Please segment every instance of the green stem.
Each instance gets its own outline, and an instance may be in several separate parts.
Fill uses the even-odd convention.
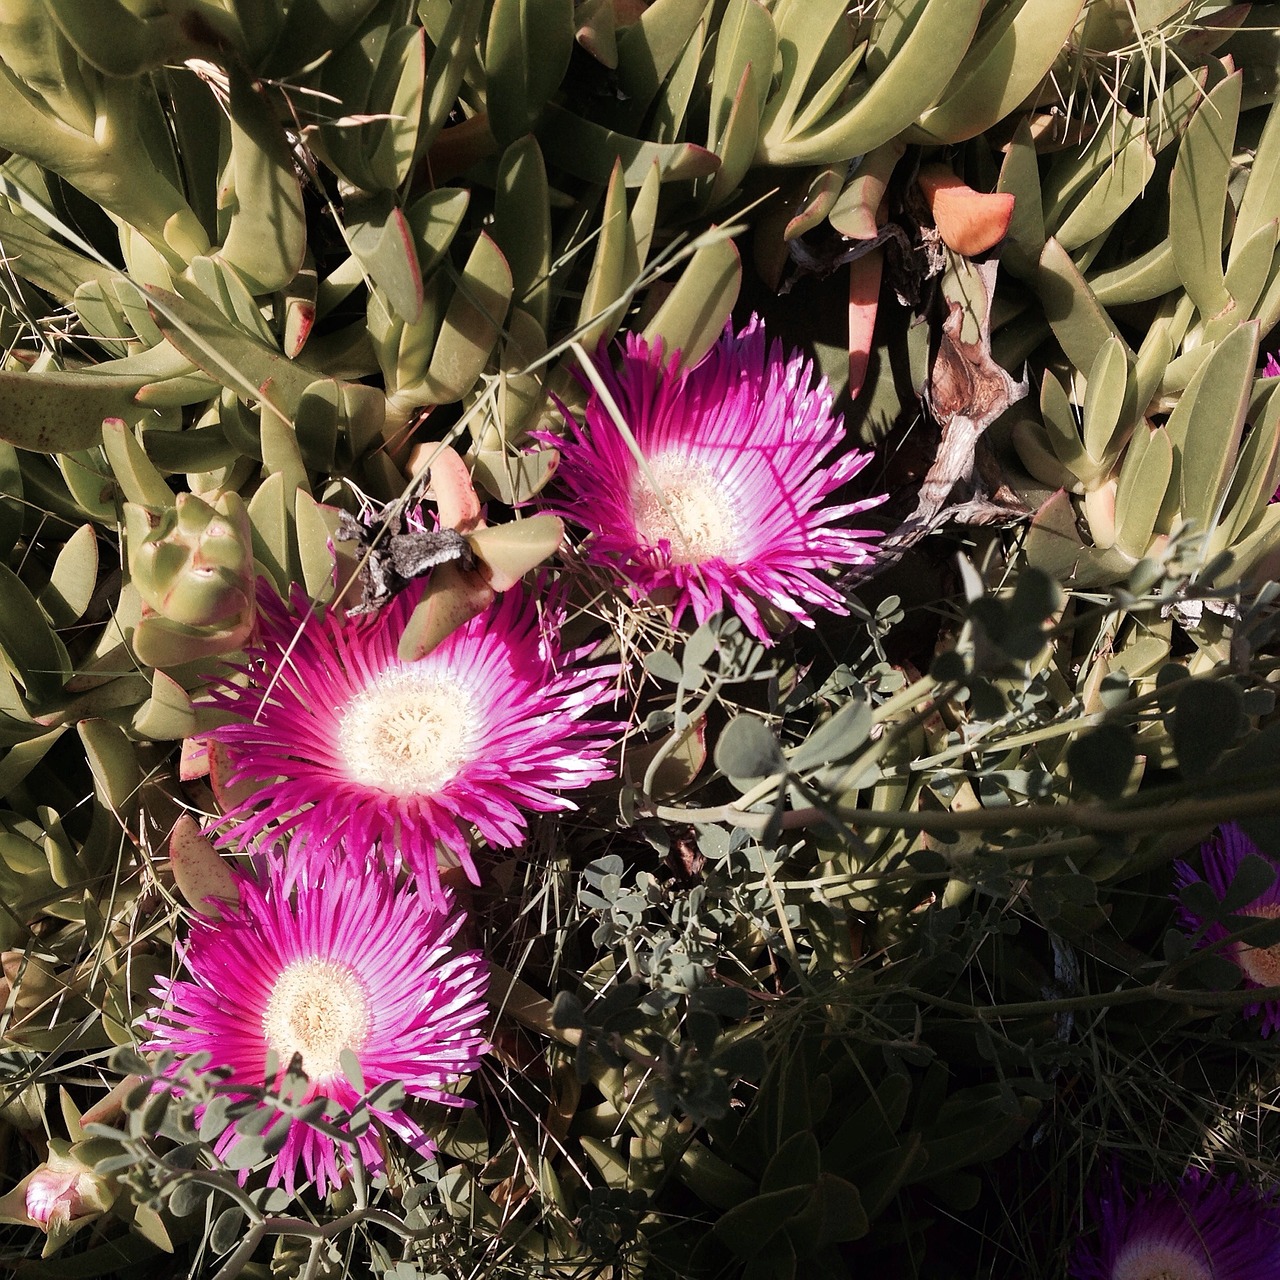
[[[1075,803],[1026,805],[958,812],[942,811],[935,813],[872,810],[837,804],[829,811],[818,808],[793,810],[783,815],[780,825],[789,831],[829,823],[833,813],[851,826],[918,832],[1010,831],[1074,827],[1107,835],[1149,831],[1179,831],[1214,825],[1219,822],[1273,812],[1280,806],[1280,788],[1270,787],[1262,791],[1168,804],[1165,787],[1145,794],[1143,805],[1123,809]],[[699,809],[658,806],[653,813],[664,821],[696,823],[727,823],[761,834],[772,820],[769,813],[747,812],[735,804]]]
[[[1157,982],[1146,986],[1058,999],[1007,1003],[999,1005],[981,1006],[948,999],[917,989],[905,989],[904,994],[932,1007],[986,1021],[1101,1009],[1135,1004],[1150,1000],[1164,1003],[1185,1004],[1216,1009],[1233,1008],[1280,998],[1280,987],[1252,988],[1220,992],[1207,992],[1172,988]]]
[[[818,889],[862,885],[875,886],[897,881],[913,884],[950,880],[983,866],[980,852],[953,865],[946,870],[923,873],[906,866],[879,872],[869,868],[801,880],[777,881],[778,887],[783,890],[813,891]],[[1098,840],[1091,836],[1081,836],[998,850],[999,854],[1014,867],[1043,858],[1061,858],[1075,854],[1095,852],[1098,846]]]
[[[642,784],[642,794],[651,795],[657,772],[662,763],[695,732],[698,724],[718,697],[724,681],[718,675],[713,681],[709,690],[689,715],[684,729],[673,733],[664,741],[647,767]],[[683,699],[685,690],[682,681],[677,694],[677,714]]]

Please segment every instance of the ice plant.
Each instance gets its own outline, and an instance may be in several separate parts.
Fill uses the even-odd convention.
[[[440,853],[478,880],[467,837],[472,826],[492,846],[516,846],[526,830],[526,813],[573,809],[561,792],[611,775],[614,767],[605,760],[615,726],[584,718],[610,695],[612,668],[586,666],[559,646],[553,609],[540,611],[522,589],[511,590],[416,662],[400,661],[397,645],[420,592],[411,587],[372,620],[312,612],[302,592],[295,592],[292,612],[277,600],[264,601],[259,643],[243,671],[244,683],[228,683],[216,701],[238,718],[212,735],[228,745],[237,782],[258,783],[258,789],[229,811],[228,839],[246,847],[268,832],[296,831],[292,857],[319,855],[345,841],[347,849],[380,849],[403,862],[438,894]]]
[[[1130,1197],[1123,1192],[1118,1169],[1112,1169],[1101,1192],[1088,1197],[1098,1227],[1095,1236],[1083,1238],[1075,1250],[1070,1271],[1071,1280],[1271,1280],[1280,1273],[1280,1202],[1275,1191],[1261,1192],[1230,1177],[1218,1178],[1210,1171],[1190,1169],[1175,1187],[1151,1186]]]
[[[1194,883],[1205,883],[1219,902],[1223,901],[1245,857],[1265,857],[1238,825],[1228,823],[1201,846],[1203,878],[1186,862],[1175,863],[1176,885],[1179,891]],[[1280,985],[1280,944],[1253,947],[1243,940],[1235,940],[1222,947],[1222,952],[1240,968],[1247,987],[1267,987]],[[1280,867],[1276,867],[1277,874],[1270,888],[1246,905],[1237,908],[1231,913],[1241,919],[1280,920]],[[1221,921],[1203,919],[1184,904],[1181,909],[1182,923],[1187,930],[1199,934],[1202,946],[1215,946],[1238,930]],[[1261,1034],[1265,1037],[1280,1028],[1280,1001],[1266,1000],[1244,1007],[1246,1016],[1262,1016]]]
[[[456,949],[454,942],[465,916],[454,909],[449,894],[434,898],[413,884],[398,884],[394,869],[380,861],[344,858],[287,878],[281,862],[273,862],[262,883],[238,875],[239,904],[220,907],[221,916],[194,916],[182,958],[189,977],[161,980],[155,992],[157,1004],[143,1025],[151,1034],[147,1049],[211,1055],[211,1066],[231,1069],[227,1083],[263,1084],[270,1050],[284,1068],[297,1053],[309,1081],[306,1099],[329,1098],[347,1112],[361,1099],[342,1069],[344,1050],[353,1053],[368,1090],[390,1081],[402,1081],[407,1095],[453,1106],[466,1105],[449,1090],[458,1077],[474,1070],[488,1047],[479,1027],[486,1014],[487,969],[480,953]],[[322,1194],[337,1181],[345,1149],[321,1131],[295,1118],[268,1178],[292,1193],[301,1169]],[[402,1110],[369,1106],[380,1123],[425,1154],[434,1148],[418,1123]],[[383,1160],[373,1126],[355,1138],[363,1163],[376,1170]],[[219,1150],[228,1150],[238,1135],[230,1127],[218,1141]]]
[[[589,530],[582,554],[626,578],[636,599],[655,596],[670,601],[677,619],[690,607],[698,623],[729,606],[757,638],[766,642],[779,614],[811,625],[814,607],[845,613],[842,597],[829,580],[831,571],[872,565],[874,530],[843,528],[844,520],[881,502],[882,497],[828,505],[829,496],[864,469],[873,455],[851,449],[826,466],[820,465],[844,439],[843,424],[832,412],[832,394],[824,379],[812,386],[812,365],[800,356],[787,357],[779,341],[769,343],[761,320],[753,317],[736,336],[729,327],[701,361],[682,372],[677,357],[631,333],[616,372],[603,362],[599,371],[623,421],[618,424],[598,391],[590,396],[582,424],[569,420],[559,471],[559,513]]]

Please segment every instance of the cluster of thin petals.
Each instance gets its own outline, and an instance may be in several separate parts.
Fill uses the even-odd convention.
[[[760,319],[752,318],[738,334],[728,329],[699,362],[682,370],[678,352],[669,356],[637,335],[628,335],[618,370],[602,361],[599,373],[612,405],[598,391],[591,393],[581,425],[570,419],[558,473],[560,514],[587,530],[582,557],[619,576],[635,598],[666,600],[677,620],[689,609],[699,624],[723,609],[735,611],[756,638],[769,644],[775,631],[793,621],[812,626],[812,610],[847,611],[832,572],[865,571],[874,565],[877,530],[847,527],[848,519],[885,501],[883,495],[844,502],[828,501],[870,464],[873,454],[852,448],[827,461],[846,436],[825,378],[814,385],[812,365],[768,339]]]
[[[285,602],[263,591],[254,645],[211,695],[222,722],[210,735],[231,763],[217,840],[253,858],[262,875],[235,874],[239,902],[195,915],[179,955],[186,973],[160,983],[147,1020],[148,1047],[184,1058],[203,1053],[227,1074],[227,1089],[271,1089],[268,1071],[301,1061],[311,1100],[326,1099],[329,1133],[283,1110],[264,1120],[275,1134],[269,1180],[294,1192],[301,1175],[322,1193],[339,1183],[351,1158],[377,1169],[384,1156],[373,1126],[338,1142],[331,1127],[363,1101],[358,1090],[398,1081],[412,1100],[458,1106],[454,1082],[476,1070],[484,1051],[486,965],[457,941],[466,926],[441,869],[456,866],[479,885],[478,847],[516,847],[527,839],[529,816],[574,808],[568,794],[613,775],[620,730],[601,708],[614,699],[617,671],[561,644],[563,610],[517,587],[413,662],[399,657],[401,639],[423,591],[419,582],[366,618],[314,607],[300,587]],[[730,329],[691,369],[635,336],[627,338],[617,372],[601,361],[612,404],[593,394],[583,424],[568,422],[553,506],[585,532],[580,557],[613,572],[621,590],[670,606],[675,625],[689,609],[699,623],[728,608],[764,643],[793,622],[812,625],[812,610],[845,611],[841,577],[872,565],[874,530],[848,528],[848,519],[883,499],[831,501],[870,462],[871,454],[845,449],[830,390],[802,358],[788,358],[754,318],[737,335]],[[425,1154],[433,1149],[418,1117],[397,1103],[381,1109],[364,1100],[384,1128]],[[215,1146],[224,1155],[244,1136],[230,1126]]]
[[[297,1054],[309,1081],[299,1106],[317,1098],[333,1100],[340,1113],[350,1113],[363,1099],[345,1070],[344,1053],[353,1054],[366,1089],[398,1081],[410,1097],[455,1107],[466,1104],[450,1090],[456,1079],[474,1071],[488,1047],[479,1028],[486,1014],[487,969],[481,954],[455,945],[466,916],[412,884],[403,884],[383,861],[361,866],[352,858],[332,860],[320,873],[291,874],[276,860],[262,880],[236,874],[239,903],[222,907],[219,916],[195,915],[180,954],[188,977],[162,980],[155,992],[160,1005],[142,1024],[151,1037],[145,1048],[188,1056],[205,1053],[229,1074],[224,1086],[270,1087],[269,1053],[281,1073]],[[347,1154],[333,1137],[305,1121],[274,1112],[269,1123],[284,1121],[287,1132],[272,1162],[268,1182],[294,1192],[300,1171],[322,1193],[339,1182]],[[401,1107],[385,1109],[370,1101],[367,1108],[383,1126],[425,1155],[433,1147],[417,1120]],[[381,1169],[384,1157],[372,1126],[349,1138],[367,1169]],[[235,1127],[226,1128],[214,1148],[222,1156],[241,1138]]]
[[[1175,863],[1175,887],[1179,895],[1179,921],[1198,947],[1214,949],[1240,969],[1246,988],[1266,988],[1280,986],[1280,944],[1254,945],[1240,935],[1262,922],[1280,920],[1280,865],[1262,851],[1237,823],[1226,823],[1200,847],[1201,872],[1185,860]],[[1230,899],[1233,885],[1246,859],[1256,859],[1259,866],[1270,867],[1270,883],[1260,894],[1228,911],[1221,909]],[[1260,1032],[1265,1038],[1280,1029],[1280,1000],[1266,999],[1244,1006],[1243,1016],[1258,1019]],[[1203,886],[1217,907],[1203,913],[1194,909],[1194,899],[1186,892],[1190,886]]]
[[[1231,1175],[1219,1176],[1212,1170],[1190,1168],[1176,1185],[1153,1184],[1131,1193],[1125,1190],[1118,1165],[1113,1165],[1087,1200],[1091,1225],[1075,1250],[1069,1272],[1072,1280],[1269,1280],[1280,1274],[1280,1194],[1274,1189],[1259,1190]]]
[[[462,866],[474,884],[480,881],[471,851],[471,830],[493,847],[516,847],[526,835],[527,814],[573,808],[565,793],[611,775],[615,766],[607,759],[619,726],[589,715],[613,696],[615,668],[584,663],[578,653],[561,653],[548,618],[519,589],[508,593],[418,661],[403,662],[396,650],[420,592],[402,591],[377,617],[356,619],[309,612],[302,591],[295,590],[292,610],[269,600],[263,607],[259,642],[243,669],[215,695],[217,704],[235,718],[216,733],[231,754],[234,784],[254,783],[250,796],[228,812],[227,840],[244,849],[284,832],[293,835],[292,859],[328,858],[336,849],[382,850],[440,893],[439,860]]]

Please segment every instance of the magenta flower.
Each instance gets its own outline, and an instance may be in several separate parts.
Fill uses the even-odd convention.
[[[560,793],[612,775],[614,768],[605,758],[618,726],[584,719],[593,708],[610,698],[614,668],[581,666],[581,654],[560,651],[554,609],[539,611],[520,589],[511,590],[417,662],[401,662],[396,648],[419,594],[411,588],[371,619],[345,619],[314,611],[296,589],[292,613],[274,599],[263,604],[260,639],[239,682],[230,681],[215,696],[215,703],[238,718],[209,735],[227,745],[236,781],[258,782],[258,791],[229,811],[228,841],[250,848],[263,836],[296,831],[291,857],[323,855],[343,843],[350,849],[382,848],[439,891],[438,853],[478,881],[467,838],[472,826],[493,846],[514,846],[523,839],[527,811],[544,812],[575,808]]]
[[[824,379],[811,388],[812,367],[800,355],[787,359],[779,342],[768,344],[762,322],[754,317],[736,337],[730,327],[701,361],[687,372],[634,334],[627,336],[620,371],[601,363],[601,374],[644,462],[643,467],[597,393],[591,394],[582,426],[570,419],[558,475],[564,494],[559,513],[590,531],[582,552],[588,561],[609,567],[628,581],[634,599],[656,596],[671,603],[677,620],[690,607],[699,623],[729,606],[760,641],[770,640],[764,609],[812,626],[811,608],[847,612],[842,597],[829,580],[830,570],[870,567],[876,530],[841,528],[842,521],[883,501],[883,496],[831,506],[823,502],[870,463],[872,454],[850,449],[825,468],[818,464],[844,440],[843,423],[831,413],[833,396]]]
[[[1219,902],[1223,901],[1242,862],[1248,856],[1266,857],[1237,824],[1227,823],[1211,838],[1203,843],[1200,850],[1204,873],[1202,878],[1187,862],[1175,862],[1175,886],[1179,891],[1194,883],[1205,883]],[[1221,947],[1222,953],[1241,969],[1247,987],[1280,986],[1280,944],[1259,948],[1238,940]],[[1206,921],[1183,906],[1180,911],[1183,926],[1187,931],[1200,934],[1200,946],[1214,946],[1237,931],[1218,921]],[[1255,900],[1231,913],[1242,919],[1253,918],[1269,920],[1280,918],[1280,874],[1271,887]],[[1265,1037],[1280,1028],[1280,1001],[1268,1000],[1245,1006],[1245,1016],[1262,1015],[1261,1034]]]
[[[1072,1280],[1272,1280],[1280,1274],[1280,1202],[1275,1191],[1259,1192],[1231,1177],[1219,1178],[1201,1169],[1188,1170],[1176,1187],[1150,1186],[1131,1198],[1124,1195],[1118,1171],[1113,1169],[1105,1190],[1088,1198],[1099,1228],[1096,1235],[1077,1244],[1070,1271]]]
[[[488,1047],[479,1027],[486,1016],[487,967],[480,953],[454,950],[453,941],[464,921],[446,893],[438,900],[411,884],[397,886],[394,870],[381,862],[342,857],[313,873],[285,875],[281,861],[274,862],[263,884],[238,875],[239,906],[223,908],[224,918],[193,917],[189,939],[180,952],[191,979],[161,980],[154,994],[163,1003],[141,1024],[153,1035],[145,1050],[211,1054],[211,1066],[230,1069],[229,1083],[263,1084],[269,1050],[274,1051],[283,1070],[297,1053],[311,1082],[305,1100],[327,1097],[349,1112],[361,1098],[341,1069],[344,1049],[356,1055],[367,1090],[389,1081],[401,1081],[408,1095],[456,1107],[466,1104],[447,1090],[456,1078],[475,1070]],[[268,1182],[294,1192],[300,1167],[321,1194],[337,1182],[347,1148],[317,1129],[295,1118],[272,1167]],[[403,1111],[369,1108],[382,1125],[428,1156],[435,1148],[416,1121]],[[373,1125],[357,1138],[361,1161],[374,1170],[383,1158]],[[215,1145],[221,1155],[233,1145],[238,1135],[230,1126]]]

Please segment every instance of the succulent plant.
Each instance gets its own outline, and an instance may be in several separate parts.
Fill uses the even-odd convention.
[[[1280,125],[1267,7],[1124,0],[148,0],[5,0],[0,13],[0,777],[0,1039],[9,1121],[55,1076],[88,1088],[112,1044],[144,1085],[109,1115],[67,1113],[45,1164],[0,1201],[6,1220],[81,1226],[77,1274],[105,1274],[169,1246],[224,1254],[225,1277],[270,1264],[278,1275],[340,1273],[332,1223],[369,1225],[377,1274],[400,1280],[471,1262],[505,1274],[670,1264],[764,1276],[843,1274],[852,1247],[918,1239],[939,1201],[961,1215],[980,1193],[971,1166],[1018,1141],[1064,1076],[1071,1015],[1025,1010],[1070,985],[1063,956],[1098,952],[1137,984],[1159,963],[1166,1013],[1186,958],[1114,957],[1103,940],[1133,903],[1107,886],[1164,864],[1241,795],[1254,825],[1275,775],[1273,587],[1280,562],[1280,394],[1258,367],[1280,319]],[[591,789],[571,838],[549,825],[509,858],[492,853],[469,926],[493,945],[493,1071],[516,1104],[465,1112],[441,1126],[438,1163],[408,1160],[378,1208],[356,1175],[341,1219],[291,1216],[277,1189],[237,1181],[277,1140],[234,1109],[298,1109],[293,1076],[235,1098],[197,1068],[169,1092],[156,1062],[129,1057],[155,979],[171,973],[182,920],[231,881],[212,826],[242,798],[210,732],[209,688],[252,642],[259,592],[351,613],[384,604],[367,567],[394,539],[430,530],[458,554],[431,571],[398,653],[411,662],[553,558],[567,581],[566,642],[611,647],[638,717],[620,751],[621,781]],[[545,509],[566,416],[582,417],[593,367],[631,332],[687,370],[749,309],[784,322],[790,309],[865,444],[891,433],[885,477],[905,519],[844,620],[812,647],[788,638],[769,652],[723,615],[686,634],[622,605]],[[973,560],[939,571],[923,539],[954,521]],[[963,965],[990,963],[994,1011],[960,988]],[[1178,768],[1170,810],[1145,803],[1143,787]],[[890,468],[922,437],[927,458],[904,480]],[[929,639],[886,640],[907,609]]]

